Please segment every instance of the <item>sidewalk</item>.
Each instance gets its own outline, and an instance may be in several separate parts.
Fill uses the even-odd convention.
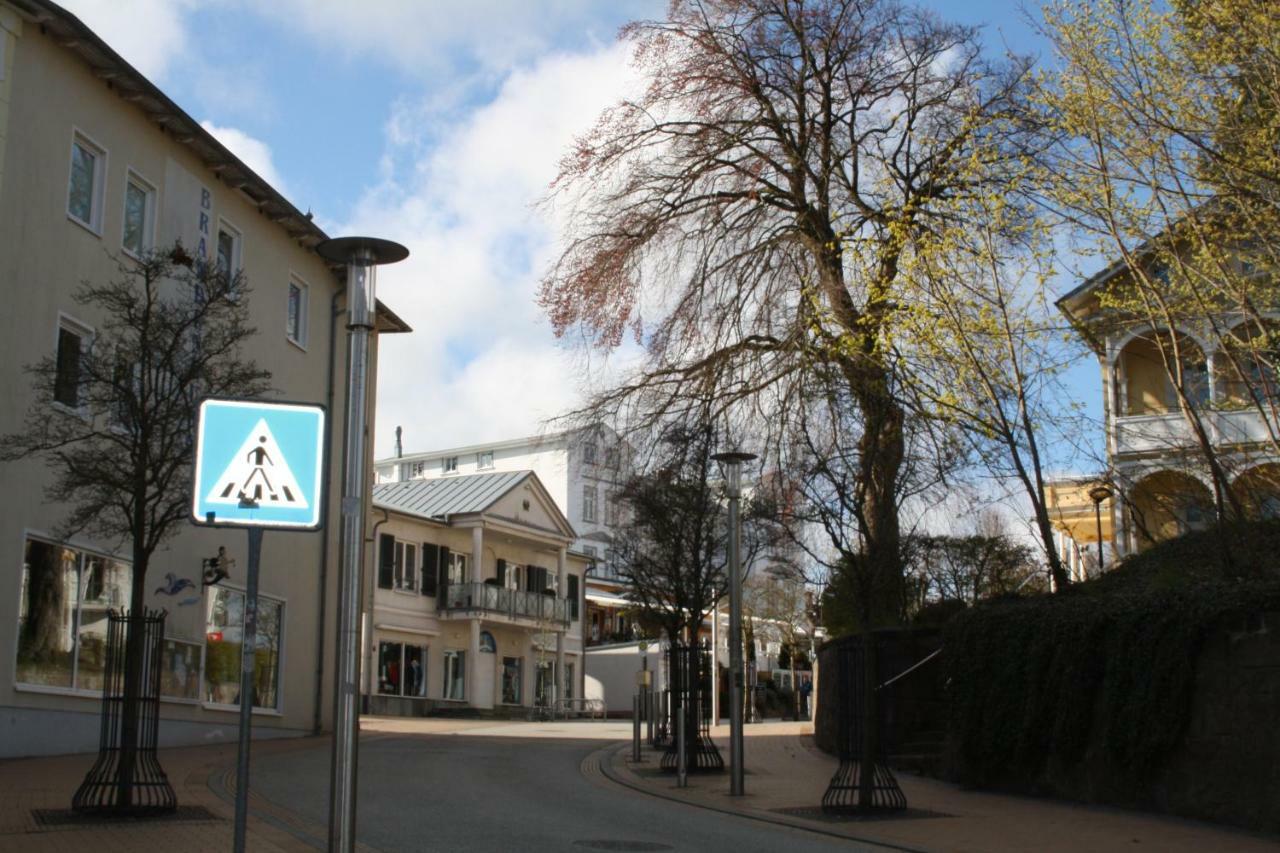
[[[907,816],[862,821],[824,817],[820,811],[821,797],[839,761],[813,748],[810,723],[767,723],[745,727],[745,797],[730,798],[728,773],[690,775],[688,788],[677,788],[674,775],[659,772],[660,752],[644,746],[640,765],[631,764],[631,744],[603,749],[587,760],[611,780],[643,792],[698,806],[911,851],[970,853],[996,853],[1000,851],[1035,851],[1039,853],[1064,853],[1149,850],[1164,853],[1200,853],[1222,851],[1257,853],[1280,851],[1280,840],[1172,817],[1044,799],[969,791],[939,781],[905,774],[896,776],[910,803]],[[712,739],[728,762],[728,728],[723,726],[712,728]],[[592,776],[595,767],[583,767]]]
[[[126,853],[176,851],[187,853],[226,853],[232,848],[236,749],[234,744],[159,750],[160,760],[178,796],[179,816],[158,820],[41,825],[32,814],[33,809],[68,813],[71,798],[95,758],[94,754],[0,761],[0,850],[42,853],[78,853],[87,849],[99,853]],[[327,828],[302,821],[294,814],[256,796],[251,789],[247,847],[255,853],[309,853],[326,848]],[[254,758],[314,747],[328,739],[255,740],[253,747]],[[372,851],[361,844],[358,849]]]

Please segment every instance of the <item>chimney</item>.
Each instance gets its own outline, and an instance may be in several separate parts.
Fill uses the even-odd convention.
[[[401,458],[403,454],[402,441],[402,426],[396,426],[395,433],[396,438],[395,443],[395,454],[396,458]]]

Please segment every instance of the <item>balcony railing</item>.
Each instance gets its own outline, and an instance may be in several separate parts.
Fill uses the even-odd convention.
[[[540,622],[553,622],[567,624],[570,620],[570,602],[548,594],[509,589],[486,583],[449,584],[440,598],[442,611],[468,610],[484,612]]]
[[[1117,453],[1152,452],[1191,447],[1195,445],[1195,437],[1182,414],[1176,412],[1116,417],[1114,424]],[[1244,444],[1266,442],[1269,438],[1268,426],[1262,415],[1255,408],[1230,411],[1206,411],[1201,415],[1213,444]]]

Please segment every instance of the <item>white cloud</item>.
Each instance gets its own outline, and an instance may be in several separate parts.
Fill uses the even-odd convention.
[[[380,271],[379,296],[415,329],[414,334],[384,338],[379,364],[377,446],[379,454],[388,453],[396,424],[404,426],[407,451],[536,433],[542,422],[577,402],[586,374],[578,355],[561,347],[534,301],[538,280],[558,240],[553,225],[532,206],[546,193],[558,163],[575,135],[588,129],[601,110],[627,90],[633,75],[624,47],[615,45],[580,54],[554,54],[510,75],[491,102],[442,127],[433,108],[402,102],[388,123],[388,180],[367,193],[347,222],[330,233],[365,233],[397,240],[410,247],[410,259]]]
[[[250,3],[253,12],[271,17],[293,30],[300,30],[347,57],[363,53],[391,61],[410,74],[433,77],[445,69],[471,68],[482,73],[500,72],[546,53],[553,43],[562,44],[567,33],[602,42],[612,41],[614,22],[659,14],[663,5],[657,0],[611,0],[607,5],[594,0],[540,0],[533,2],[502,0],[470,0],[464,3],[431,3],[420,0],[379,0],[373,3],[352,3],[347,0],[280,0],[268,4]]]
[[[163,78],[172,59],[187,53],[190,40],[183,17],[192,5],[188,0],[60,0],[62,6],[79,18],[131,64],[152,81],[158,82]]]
[[[207,120],[202,120],[201,126],[225,146],[251,169],[288,199],[289,195],[283,179],[273,162],[271,148],[265,143],[236,128],[218,126]]]

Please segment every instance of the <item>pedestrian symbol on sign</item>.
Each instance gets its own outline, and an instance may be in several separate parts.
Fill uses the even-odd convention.
[[[213,504],[239,505],[245,501],[257,504],[304,509],[308,506],[303,490],[299,486],[265,419],[259,419],[206,497],[206,503]]]

